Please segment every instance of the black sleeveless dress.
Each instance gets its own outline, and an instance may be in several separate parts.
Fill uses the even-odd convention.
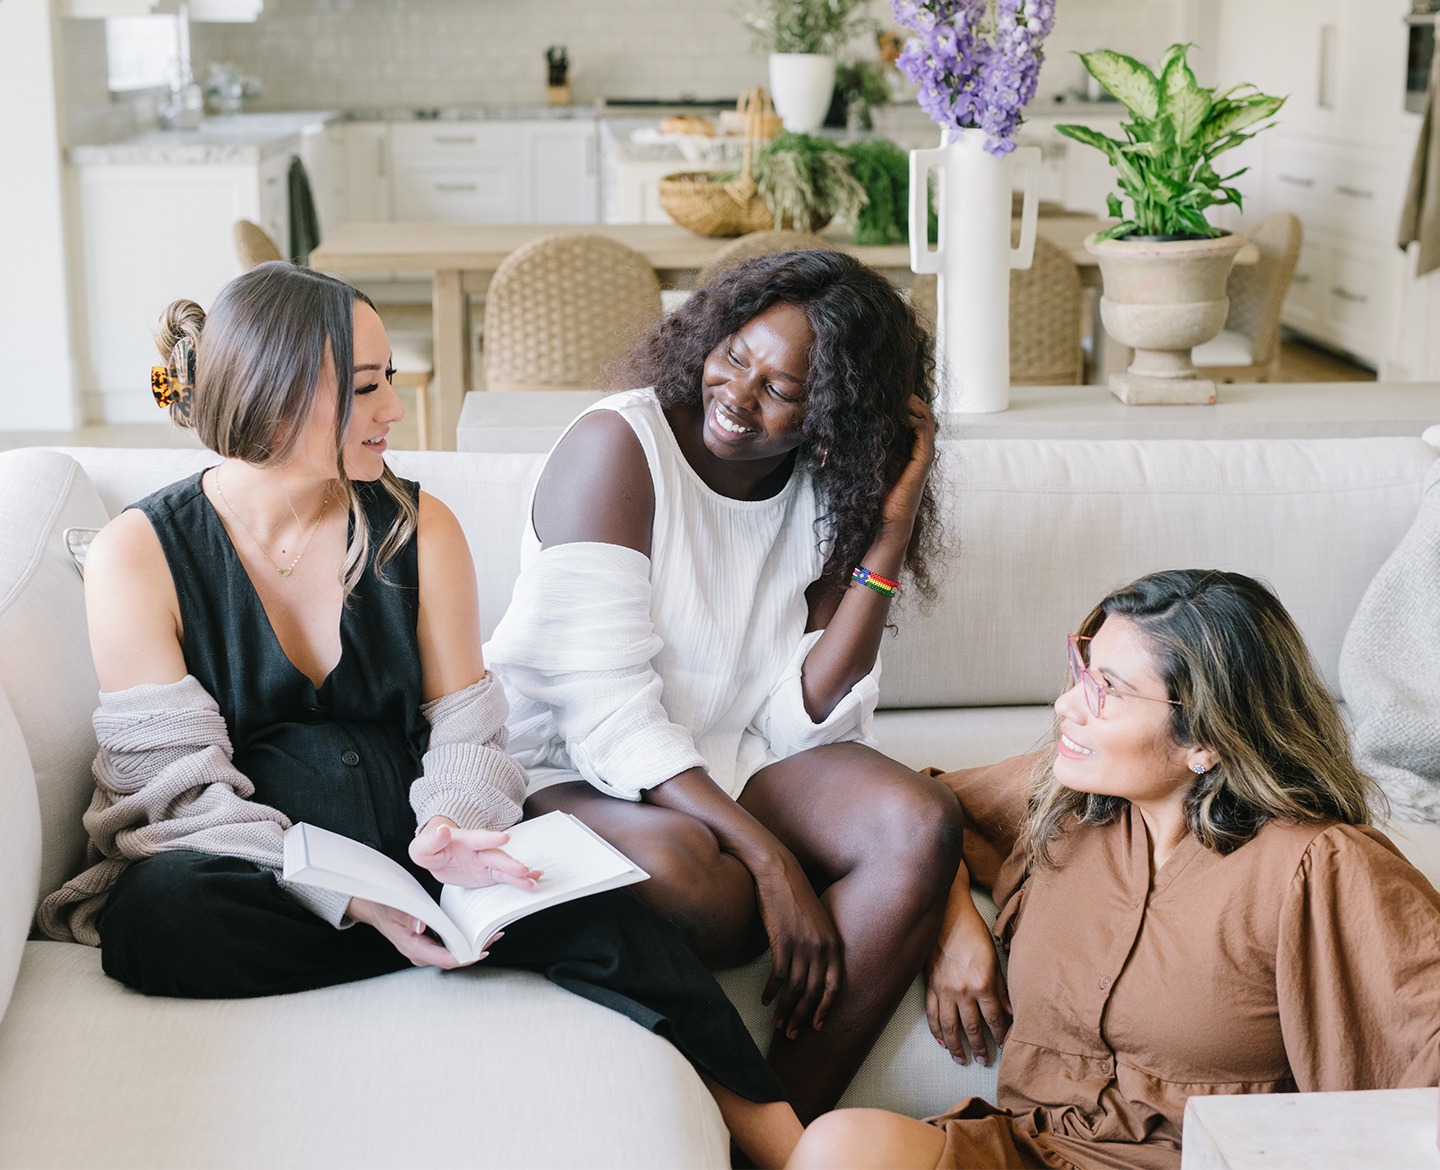
[[[148,517],[166,555],[179,599],[186,667],[217,701],[230,731],[236,767],[256,785],[255,801],[364,841],[405,865],[433,892],[439,883],[407,858],[416,820],[407,798],[427,743],[417,631],[418,571],[414,539],[377,574],[373,553],[398,507],[378,483],[356,483],[372,533],[370,560],[341,617],[341,660],[318,689],[284,654],[252,583],[196,474],[135,504]],[[310,989],[405,969],[411,965],[379,932],[363,924],[335,930],[282,890],[274,872],[239,858],[176,849],[136,862],[121,873],[98,920],[104,970],[145,994],[208,998],[246,997]],[[769,1102],[786,1096],[729,1001],[674,927],[624,889],[547,909],[510,925],[487,959],[458,978],[498,965],[537,971],[561,987],[622,1014],[671,1041],[695,1066],[747,1100]],[[413,498],[419,486],[404,481]]]
[[[150,520],[165,553],[178,594],[186,667],[217,701],[232,738],[235,766],[256,785],[254,800],[280,810],[293,821],[307,821],[357,839],[408,865],[406,850],[415,826],[407,797],[428,741],[428,725],[421,714],[422,684],[417,628],[419,596],[416,542],[412,539],[379,575],[374,567],[374,549],[397,515],[399,507],[377,481],[356,483],[372,535],[371,560],[340,616],[340,661],[319,688],[285,656],[243,562],[196,475],[151,495],[136,505]],[[412,499],[418,500],[418,484],[402,480]]]

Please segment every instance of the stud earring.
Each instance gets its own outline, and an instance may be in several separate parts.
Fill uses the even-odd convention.
[[[1203,765],[1198,763],[1191,766],[1191,770],[1197,775],[1202,775],[1206,773],[1208,769]]]

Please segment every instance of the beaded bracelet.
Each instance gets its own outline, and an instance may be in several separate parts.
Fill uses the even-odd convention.
[[[899,582],[881,576],[862,566],[858,566],[853,570],[852,578],[854,582],[865,586],[882,595],[892,599],[897,596],[900,590]]]

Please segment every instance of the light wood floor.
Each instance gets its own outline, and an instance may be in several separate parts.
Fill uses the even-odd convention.
[[[153,424],[95,424],[64,432],[0,432],[0,450],[26,446],[96,446],[162,448],[199,446],[193,433],[175,428],[164,420]],[[1373,371],[1296,338],[1287,337],[1282,345],[1280,382],[1373,381],[1376,376]],[[401,450],[415,449],[418,433],[414,421],[413,399],[406,399],[406,418],[392,428],[391,447]]]

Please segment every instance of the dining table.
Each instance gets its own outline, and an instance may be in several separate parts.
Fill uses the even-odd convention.
[[[431,274],[434,377],[433,417],[436,436],[442,448],[453,449],[461,404],[472,383],[470,302],[485,292],[497,267],[512,252],[535,239],[558,232],[581,231],[603,235],[636,250],[653,266],[664,288],[684,289],[730,240],[701,236],[674,224],[545,225],[541,224],[464,224],[429,222],[346,223],[333,228],[310,256],[311,267],[356,279],[377,272],[427,272]],[[1084,286],[1098,289],[1100,281],[1096,260],[1084,247],[1085,238],[1109,222],[1085,213],[1063,212],[1038,216],[1037,232],[1067,252],[1078,266]],[[822,234],[829,246],[845,251],[906,288],[913,282],[908,245],[858,245],[834,228]],[[1249,243],[1237,257],[1237,264],[1255,263],[1259,252]],[[1096,314],[1095,343],[1097,353],[1106,342]]]

